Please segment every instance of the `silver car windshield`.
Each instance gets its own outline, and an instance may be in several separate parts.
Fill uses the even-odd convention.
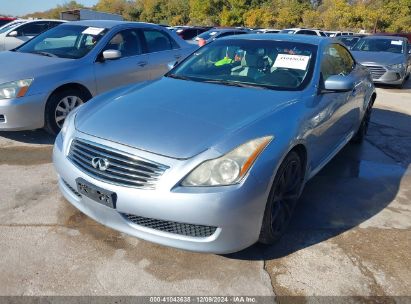
[[[176,78],[195,81],[216,83],[224,85],[256,87],[278,90],[302,90],[311,78],[316,56],[317,46],[309,44],[285,41],[234,39],[230,40],[222,39],[209,44],[200,49],[181,64],[169,72],[166,76]]]
[[[352,51],[359,51],[380,52],[388,52],[392,53],[403,54],[405,45],[403,40],[399,39],[381,38],[374,38],[370,39],[361,39],[353,46]]]
[[[76,59],[81,58],[91,51],[102,37],[106,34],[108,30],[104,28],[91,27],[74,25],[60,25],[43,33],[24,44],[16,50],[17,52],[32,53],[45,56]]]
[[[0,34],[5,32],[9,30],[14,27],[16,27],[21,24],[25,23],[27,21],[23,21],[19,22],[12,22],[9,24],[7,24],[5,25],[0,28]]]

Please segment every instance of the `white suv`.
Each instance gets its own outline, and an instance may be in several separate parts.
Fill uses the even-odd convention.
[[[316,29],[298,28],[290,28],[288,29],[284,29],[279,32],[279,33],[284,34],[300,34],[311,35],[322,36],[326,37],[326,35],[323,31]]]

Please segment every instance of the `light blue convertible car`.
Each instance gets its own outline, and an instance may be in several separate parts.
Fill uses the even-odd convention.
[[[176,66],[161,79],[123,88],[97,97],[70,113],[56,141],[54,149],[54,163],[59,176],[59,186],[65,198],[81,211],[102,224],[130,235],[161,244],[194,251],[225,253],[238,251],[258,241],[268,244],[275,242],[285,231],[305,183],[336,155],[349,141],[361,142],[366,134],[372,107],[376,94],[368,69],[356,63],[348,50],[338,41],[328,38],[299,35],[255,35],[221,38],[201,48]]]

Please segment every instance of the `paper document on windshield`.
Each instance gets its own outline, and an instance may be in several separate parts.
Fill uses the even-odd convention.
[[[310,56],[299,55],[279,54],[276,59],[274,63],[273,67],[280,68],[285,68],[302,70],[306,70],[310,57]]]
[[[395,45],[402,45],[402,41],[400,40],[394,40],[390,42],[392,43],[390,44]]]
[[[95,35],[99,35],[103,30],[104,32],[104,28],[90,27],[89,27],[83,31],[82,34]]]

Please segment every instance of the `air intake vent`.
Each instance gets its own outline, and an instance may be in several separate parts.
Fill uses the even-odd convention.
[[[216,227],[199,225],[160,220],[149,218],[139,216],[130,214],[123,214],[124,217],[132,222],[137,225],[165,232],[181,235],[193,237],[208,237],[214,234],[217,228]]]

